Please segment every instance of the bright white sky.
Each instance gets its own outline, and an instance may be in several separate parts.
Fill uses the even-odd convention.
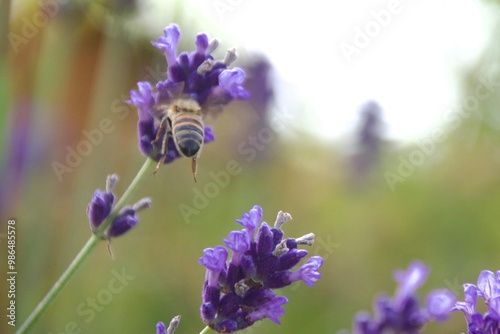
[[[300,124],[322,137],[335,138],[350,133],[357,119],[359,107],[369,99],[376,99],[383,108],[387,137],[408,140],[414,140],[439,124],[439,120],[458,98],[460,73],[478,57],[487,38],[488,18],[479,0],[443,1],[422,0],[324,1],[318,0],[296,1],[242,0],[187,0],[186,7],[194,8],[185,10],[186,22],[201,21],[197,24],[212,37],[219,36],[223,50],[233,46],[241,53],[257,51],[266,55],[275,66],[282,91],[292,89],[293,94],[288,93],[281,96],[278,107],[292,112],[301,111],[293,120],[294,125]],[[379,24],[380,31],[371,38],[368,45],[359,49],[359,54],[353,54],[349,63],[340,48],[342,42],[355,46],[354,41],[357,29],[364,30],[376,21],[371,13],[390,9],[395,3],[396,8],[385,27]],[[153,13],[155,25],[166,16],[160,6],[167,6],[165,1],[156,0]]]

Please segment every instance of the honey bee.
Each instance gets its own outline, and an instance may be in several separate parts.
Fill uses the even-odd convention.
[[[197,159],[199,157],[204,140],[204,131],[203,114],[202,109],[196,100],[189,97],[181,97],[173,100],[171,103],[160,105],[157,109],[160,113],[160,125],[155,141],[162,139],[161,157],[153,173],[157,172],[166,156],[168,139],[171,135],[178,151],[181,155],[188,158],[192,158],[192,174],[195,183],[196,181]]]

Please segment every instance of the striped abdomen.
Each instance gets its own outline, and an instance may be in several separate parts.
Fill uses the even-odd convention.
[[[172,135],[177,148],[180,153],[186,157],[196,157],[201,149],[204,137],[204,127],[200,116],[189,113],[180,113],[172,117]]]

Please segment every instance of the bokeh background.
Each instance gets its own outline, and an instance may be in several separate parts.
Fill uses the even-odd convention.
[[[140,213],[140,225],[129,234],[113,241],[114,261],[108,254],[105,242],[100,244],[32,332],[41,333],[154,333],[157,321],[168,322],[175,314],[183,315],[178,333],[197,333],[204,327],[198,313],[205,270],[197,262],[204,248],[218,246],[231,230],[240,228],[234,221],[255,204],[263,206],[265,221],[272,223],[279,209],[290,212],[294,219],[285,226],[285,235],[297,237],[313,231],[317,240],[309,252],[325,257],[322,278],[313,289],[301,283],[281,291],[289,300],[279,326],[267,320],[250,327],[245,333],[332,333],[351,328],[353,316],[360,310],[371,311],[373,299],[381,292],[394,293],[393,271],[419,259],[431,267],[430,277],[418,293],[423,297],[434,288],[448,288],[462,299],[462,283],[475,283],[481,269],[499,270],[500,210],[500,140],[499,3],[495,1],[469,1],[485,14],[484,35],[471,36],[485,44],[473,45],[476,56],[442,69],[454,80],[437,89],[437,95],[451,97],[445,104],[421,92],[410,75],[402,75],[397,89],[378,97],[382,87],[395,87],[392,78],[381,74],[390,71],[391,63],[375,61],[371,66],[381,69],[377,78],[360,72],[356,62],[393,57],[385,39],[406,19],[392,20],[349,65],[339,46],[342,41],[353,42],[354,28],[373,20],[369,13],[387,8],[389,1],[364,1],[352,23],[328,23],[328,5],[292,1],[270,16],[266,6],[245,1],[213,0],[200,5],[193,1],[2,1],[0,13],[0,120],[1,136],[0,232],[5,234],[7,218],[17,219],[17,322],[18,326],[44,296],[90,236],[85,209],[95,189],[104,189],[106,175],[116,172],[121,178],[115,192],[121,195],[144,161],[137,147],[135,109],[124,102],[140,80],[155,82],[165,77],[165,58],[149,42],[158,38],[166,25],[175,22],[182,28],[179,50],[192,50],[197,32],[204,31],[222,42],[216,54],[222,58],[227,48],[236,47],[240,58],[233,64],[246,69],[252,100],[232,102],[219,117],[206,120],[214,129],[217,141],[205,146],[198,164],[198,184],[193,183],[187,158],[163,167],[139,186],[132,201],[147,196],[153,199],[153,209]],[[424,92],[443,76],[431,64],[441,56],[430,46],[405,57],[400,71],[417,69],[427,77],[421,88]],[[420,119],[413,105],[425,105],[441,121],[429,124],[420,136],[410,138],[387,115],[395,113],[406,119]],[[407,37],[404,45],[422,44],[446,27],[451,40],[461,40],[449,27],[446,14],[433,29]],[[467,331],[463,315],[456,313],[446,323],[428,325],[424,333],[458,333]],[[252,50],[238,34],[235,24],[248,30],[259,25],[260,38],[278,48]],[[332,85],[329,74],[317,79],[312,73],[327,73],[333,67],[352,74],[349,86]],[[290,20],[306,32],[293,43],[274,37],[273,30],[285,31]],[[2,260],[0,309],[5,310],[6,243],[4,234],[0,238]],[[321,106],[300,88],[308,71],[312,74],[309,86],[317,88],[325,98]],[[276,49],[281,49],[296,64],[297,80],[293,71],[283,72]],[[238,164],[239,172],[217,187],[212,176],[224,174],[229,163]],[[320,39],[322,19],[328,29],[346,30],[343,39]],[[350,122],[338,136],[334,117],[327,123],[324,114],[347,115]],[[411,4],[419,13],[422,27],[433,8],[428,2]],[[106,293],[117,272],[128,275],[118,292]],[[356,95],[356,80],[362,86],[371,81],[374,93]],[[324,13],[311,32],[303,21],[317,13]],[[353,108],[336,104],[336,97],[352,96]],[[466,27],[470,22],[466,11],[455,23]],[[2,315],[0,333],[13,332]],[[67,162],[71,150],[80,151],[79,158]],[[334,51],[334,56],[323,52],[319,40]],[[111,296],[105,303],[92,306],[92,300]],[[406,107],[390,102],[404,96]],[[86,145],[88,133],[94,134],[94,144]],[[454,13],[454,2],[448,2],[448,12]],[[304,9],[298,16],[294,12],[286,7]],[[299,49],[311,55],[296,57]],[[188,216],[181,208],[194,208]]]

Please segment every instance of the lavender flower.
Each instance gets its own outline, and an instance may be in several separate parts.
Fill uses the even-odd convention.
[[[500,271],[496,271],[496,275],[492,272],[484,269],[480,274],[476,285],[470,284],[464,284],[464,300],[456,303],[453,311],[461,310],[464,314],[468,325],[468,334],[500,334]],[[478,296],[484,299],[488,311],[483,315],[475,311]]]
[[[177,48],[180,36],[180,31],[177,25],[171,24],[164,29],[164,36],[160,37],[157,42],[151,42],[155,47],[164,52],[168,67],[168,79],[158,82],[155,88],[148,82],[138,82],[138,91],[132,90],[130,94],[132,98],[126,102],[136,106],[138,110],[138,135],[140,152],[156,161],[169,163],[182,156],[171,135],[168,136],[166,147],[163,151],[163,133],[162,123],[164,116],[158,110],[160,106],[170,105],[180,97],[192,100],[200,107],[203,115],[220,112],[224,106],[234,99],[246,99],[250,96],[242,85],[245,80],[245,72],[239,68],[228,69],[228,66],[237,58],[234,49],[228,51],[226,57],[222,60],[215,60],[211,54],[218,46],[217,40],[209,41],[207,35],[203,33],[198,34],[195,41],[196,49],[190,53],[184,52],[177,55]],[[215,139],[211,128],[204,125],[203,138],[203,143],[209,143]]]
[[[427,298],[426,307],[421,307],[415,294],[416,290],[424,283],[428,276],[429,270],[425,265],[419,262],[412,262],[406,271],[395,271],[394,278],[399,284],[394,297],[392,299],[386,296],[382,296],[376,299],[375,304],[375,311],[376,317],[372,317],[368,314],[364,312],[357,315],[355,321],[353,333],[358,334],[404,333],[410,334],[419,332],[426,322],[433,320],[441,321],[445,320],[450,312],[455,300],[454,296],[449,290],[436,290],[430,293]]]
[[[108,240],[123,235],[134,227],[138,222],[137,211],[151,207],[151,200],[147,198],[142,199],[131,207],[127,206],[120,210],[107,229],[104,233],[99,230],[102,224],[111,214],[113,208],[115,197],[112,191],[118,181],[118,176],[114,174],[107,177],[105,192],[101,190],[96,190],[87,208],[87,214],[92,232],[102,238]]]
[[[283,239],[284,234],[281,228],[286,221],[292,219],[289,214],[280,212],[272,229],[266,222],[261,223],[262,215],[262,208],[256,205],[237,222],[246,228],[241,231],[232,231],[224,242],[233,253],[228,263],[228,251],[222,246],[205,249],[199,262],[207,268],[202,296],[201,315],[204,322],[212,329],[221,333],[231,333],[251,326],[254,322],[267,318],[280,325],[279,318],[285,313],[281,306],[289,301],[284,296],[276,296],[272,289],[279,289],[300,280],[304,281],[307,285],[312,286],[322,275],[317,271],[323,265],[323,259],[318,256],[313,256],[296,271],[291,271],[309,252],[296,248],[300,244],[312,245],[313,233],[298,239],[289,238]]]

